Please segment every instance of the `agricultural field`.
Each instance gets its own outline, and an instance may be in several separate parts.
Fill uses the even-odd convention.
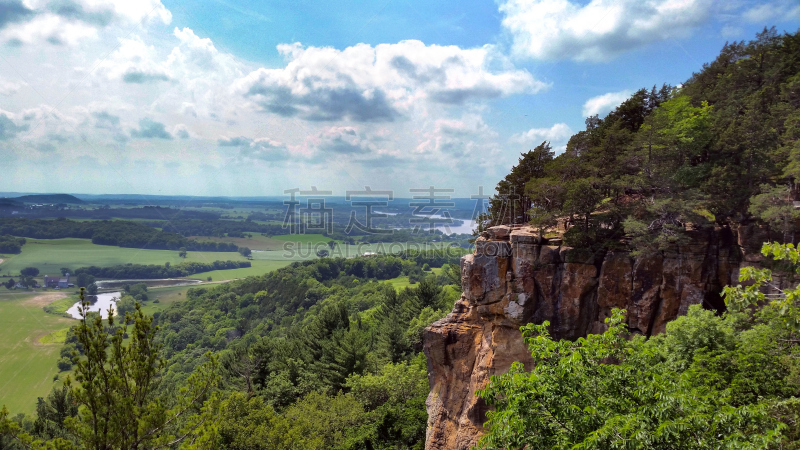
[[[7,276],[18,276],[21,269],[29,266],[39,268],[41,276],[60,274],[60,268],[66,267],[74,270],[79,267],[95,265],[100,267],[131,263],[138,264],[155,264],[162,265],[167,262],[174,265],[184,261],[178,255],[178,251],[162,250],[146,250],[93,244],[87,239],[68,239],[47,240],[41,239],[29,239],[19,255],[5,255],[1,257],[4,261],[0,265],[0,274]],[[189,251],[185,261],[210,262],[217,260],[246,260],[237,252],[205,252]],[[237,278],[242,275],[230,274],[230,278]]]
[[[58,371],[56,366],[66,330],[76,321],[46,313],[42,308],[65,295],[60,293],[26,293],[0,292],[0,408],[3,404],[13,413],[33,413],[35,409],[36,399],[47,395],[54,383],[54,378]]]
[[[145,314],[152,315],[155,313],[164,311],[167,307],[176,302],[185,299],[186,292],[190,289],[198,286],[177,286],[173,287],[150,288],[147,293],[148,299],[143,306],[142,309]],[[158,303],[154,301],[158,299]]]

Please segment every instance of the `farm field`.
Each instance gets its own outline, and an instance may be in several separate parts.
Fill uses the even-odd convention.
[[[199,287],[197,286],[181,286],[177,287],[151,288],[147,291],[148,300],[142,308],[143,312],[148,315],[152,315],[157,312],[162,312],[169,306],[174,303],[185,299],[186,292],[193,287]],[[153,302],[158,298],[158,303]]]
[[[411,284],[408,276],[401,276],[396,278],[391,279],[384,281],[391,284],[398,291],[404,288],[409,287],[414,287],[416,284]],[[441,273],[442,268],[432,268],[430,272],[427,272],[437,275]]]
[[[42,308],[51,302],[65,296],[60,293],[22,293],[0,292],[0,406],[5,405],[12,414],[34,412],[37,397],[46,397],[54,383],[54,377],[58,372],[56,365],[62,345],[58,340],[59,331],[65,330],[73,324],[74,320],[46,313]],[[57,339],[43,339],[50,344],[42,344],[39,339],[46,336]]]

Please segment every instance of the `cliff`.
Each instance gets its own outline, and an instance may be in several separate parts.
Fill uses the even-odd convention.
[[[667,323],[687,311],[690,305],[701,304],[710,309],[721,309],[724,305],[720,292],[725,285],[737,282],[740,266],[760,262],[759,245],[771,238],[766,232],[754,227],[693,232],[691,244],[650,256],[633,258],[627,253],[609,253],[599,256],[562,246],[545,245],[531,228],[492,227],[477,240],[475,253],[461,258],[463,295],[450,314],[427,329],[424,338],[424,351],[427,357],[431,391],[427,400],[428,418],[426,450],[466,450],[475,445],[481,433],[487,407],[474,393],[486,385],[490,376],[507,371],[513,361],[520,361],[529,366],[532,360],[518,328],[525,323],[550,321],[550,333],[555,338],[572,339],[605,330],[604,320],[614,307],[628,310],[627,319],[630,331],[650,336],[664,331]]]

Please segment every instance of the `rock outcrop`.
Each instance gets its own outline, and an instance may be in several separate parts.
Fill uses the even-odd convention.
[[[720,294],[722,287],[737,281],[739,267],[759,261],[757,251],[741,242],[742,235],[763,237],[751,229],[735,232],[728,229],[694,233],[691,244],[652,256],[633,258],[627,253],[608,253],[600,256],[561,246],[546,245],[531,228],[500,226],[491,229],[476,241],[476,252],[461,259],[463,295],[450,314],[427,329],[424,338],[424,351],[427,357],[431,390],[427,402],[429,416],[426,443],[426,450],[466,450],[475,445],[482,432],[487,406],[474,393],[484,388],[490,376],[505,372],[515,360],[530,364],[530,355],[518,329],[524,324],[550,322],[550,333],[555,338],[573,339],[606,330],[604,320],[614,307],[628,310],[627,319],[630,331],[650,336],[664,331],[667,323],[687,311],[690,305],[701,304],[708,308],[719,309],[724,305]]]

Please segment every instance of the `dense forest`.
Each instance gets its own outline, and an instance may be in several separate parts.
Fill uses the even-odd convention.
[[[16,237],[9,235],[0,235],[0,253],[13,254],[17,254],[21,252],[22,248],[27,242],[25,238],[20,237]]]
[[[177,250],[181,248],[191,251],[226,252],[235,252],[239,247],[232,243],[221,243],[188,239],[181,235],[156,229],[138,222],[128,221],[74,221],[62,218],[53,220],[41,219],[11,218],[0,218],[0,235],[8,235],[39,239],[82,238],[91,239],[93,244],[135,248]]]
[[[686,240],[686,230],[710,227],[731,227],[756,221],[767,224],[775,234],[791,243],[797,214],[791,201],[798,199],[800,160],[800,34],[779,35],[772,29],[760,33],[754,41],[728,43],[715,60],[678,87],[640,89],[604,118],[593,116],[586,119],[586,129],[572,136],[564,153],[556,156],[547,142],[522,155],[518,165],[499,183],[484,225],[507,223],[531,223],[545,231],[560,223],[570,228],[563,237],[566,245],[602,251],[629,245],[636,251],[652,252]]]
[[[1,448],[11,448],[34,439],[50,440],[68,448],[99,441],[118,449],[138,433],[147,449],[166,439],[176,439],[193,448],[263,449],[370,449],[423,448],[426,422],[427,370],[421,350],[423,328],[447,313],[459,295],[457,259],[427,258],[427,254],[409,252],[403,255],[299,262],[267,274],[212,287],[189,289],[185,300],[148,319],[130,304],[148,301],[145,287],[130,286],[118,305],[129,314],[127,321],[105,323],[90,316],[68,333],[59,367],[66,370],[75,364],[75,379],[82,384],[53,389],[49,397],[40,399],[35,418],[0,413]],[[103,389],[99,384],[91,392],[86,381],[104,376],[122,389],[149,383],[142,393],[143,405],[133,412],[122,412],[126,397],[116,394],[109,405],[94,409],[106,423],[116,424],[100,434],[90,429],[94,416],[79,411],[76,404],[88,412]],[[391,284],[380,282],[405,273],[422,261],[432,266],[444,266],[439,276],[430,274],[417,285],[397,291]],[[104,358],[107,371],[101,373],[98,365],[84,362]],[[179,395],[182,388],[197,397]],[[125,335],[131,339],[127,346],[121,345]],[[184,430],[189,440],[178,439]],[[214,425],[197,425],[207,419]]]
[[[74,271],[74,275],[88,274],[98,278],[125,279],[154,279],[184,277],[198,273],[216,270],[222,270],[251,267],[251,261],[216,261],[209,263],[185,261],[174,265],[152,265],[130,264],[102,267],[92,266],[79,268]]]

